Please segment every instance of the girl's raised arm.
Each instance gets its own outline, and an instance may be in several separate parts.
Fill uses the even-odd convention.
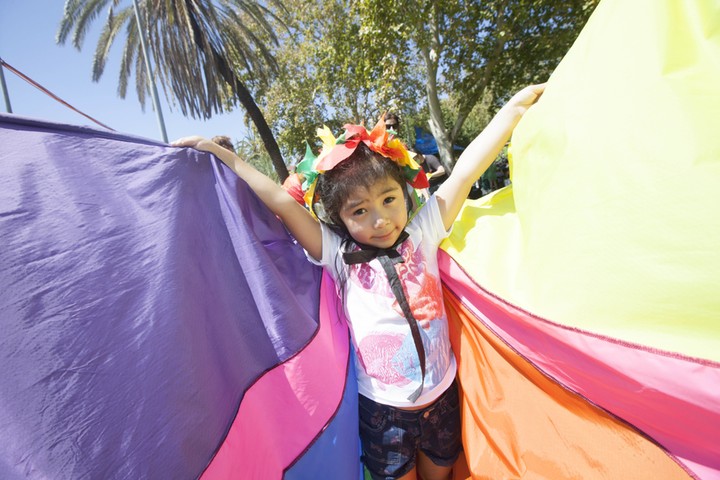
[[[545,88],[545,84],[530,85],[514,95],[500,110],[486,127],[470,144],[462,153],[448,179],[438,188],[436,195],[445,227],[448,230],[454,222],[475,181],[482,175],[495,159],[509,138],[513,130],[525,112],[539,99]]]
[[[206,151],[212,153],[243,179],[273,213],[278,216],[302,247],[314,258],[320,260],[322,252],[322,236],[319,222],[302,206],[285,191],[282,187],[241,159],[234,153],[205,138],[197,136],[180,138],[170,145],[177,147],[191,147],[201,151]]]

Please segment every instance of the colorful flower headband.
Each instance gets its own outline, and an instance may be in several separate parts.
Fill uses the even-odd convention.
[[[312,206],[318,177],[344,161],[354,152],[360,143],[364,143],[370,150],[392,160],[401,167],[404,178],[414,188],[420,189],[430,187],[427,178],[421,167],[414,159],[415,154],[408,151],[404,144],[392,134],[387,131],[382,117],[369,133],[363,125],[345,124],[345,133],[336,139],[326,125],[318,131],[318,136],[323,142],[322,150],[318,156],[314,155],[309,145],[307,145],[304,159],[297,165],[296,172],[304,176],[302,187],[305,193],[304,198],[306,204],[314,215]]]

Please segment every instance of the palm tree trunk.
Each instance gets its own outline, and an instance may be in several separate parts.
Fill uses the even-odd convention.
[[[250,117],[257,129],[281,183],[289,176],[288,170],[273,134],[262,113],[248,89],[237,77],[234,72],[229,66],[225,58],[211,47],[212,53],[221,75],[230,86]]]
[[[261,111],[255,102],[252,96],[243,83],[236,79],[233,89],[238,99],[241,103],[255,126],[271,159],[272,163],[280,181],[283,182],[289,175],[287,168],[275,138]]]

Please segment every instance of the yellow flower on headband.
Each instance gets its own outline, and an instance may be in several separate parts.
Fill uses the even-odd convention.
[[[336,139],[330,130],[328,126],[323,126],[323,128],[317,130],[318,137],[322,140],[323,146],[322,150],[327,149],[329,150],[336,145]]]

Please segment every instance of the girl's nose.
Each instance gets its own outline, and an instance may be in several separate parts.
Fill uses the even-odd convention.
[[[376,214],[374,220],[374,225],[377,229],[378,228],[384,227],[386,220],[384,216],[380,214]]]

